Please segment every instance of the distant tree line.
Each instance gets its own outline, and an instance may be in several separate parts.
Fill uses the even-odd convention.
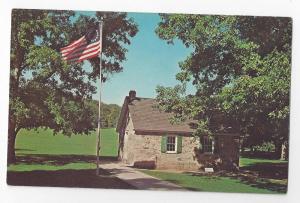
[[[118,120],[121,109],[121,107],[116,104],[109,104],[101,103],[101,115],[100,113],[101,119],[101,128],[115,128]],[[93,124],[94,128],[97,128],[98,112],[98,101],[94,100],[89,100],[86,102],[89,102],[93,110]]]

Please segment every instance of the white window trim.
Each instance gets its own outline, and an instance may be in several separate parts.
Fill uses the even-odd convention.
[[[203,152],[203,154],[214,154],[214,145],[215,141],[214,138],[211,137],[211,138],[207,136],[205,136],[204,140],[206,138],[210,138],[212,141],[212,151],[210,152]],[[203,148],[204,151],[204,143],[201,143]]]
[[[166,153],[171,154],[176,154],[177,152],[177,136],[173,135],[167,135],[167,139],[168,141],[168,137],[175,137],[175,151],[169,151],[167,150],[167,145],[166,147]],[[166,142],[166,146],[168,143],[166,140]]]

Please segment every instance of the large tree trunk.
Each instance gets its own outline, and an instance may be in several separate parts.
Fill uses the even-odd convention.
[[[13,59],[11,56],[11,67],[10,82],[10,86],[9,97],[10,101],[17,98],[19,94],[19,82],[22,70],[22,65],[25,59],[24,60],[25,53],[25,49],[23,48],[17,43],[17,45],[15,48],[15,56]],[[16,136],[20,128],[18,127],[17,129],[16,116],[9,105],[9,116],[8,137],[8,154],[7,159],[8,165],[16,162],[15,147]]]
[[[17,133],[16,128],[16,124],[14,120],[12,119],[9,120],[8,138],[8,155],[7,159],[8,165],[16,162],[15,147],[15,142]]]

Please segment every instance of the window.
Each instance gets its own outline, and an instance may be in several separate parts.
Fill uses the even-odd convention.
[[[166,135],[161,137],[161,152],[164,153],[176,153],[178,154],[182,152],[182,136],[178,135]]]
[[[168,136],[167,139],[166,148],[167,146],[167,152],[174,153],[176,152],[176,137],[174,136]]]
[[[213,153],[214,149],[214,140],[211,138],[207,136],[204,136],[202,139],[202,145],[203,153]]]

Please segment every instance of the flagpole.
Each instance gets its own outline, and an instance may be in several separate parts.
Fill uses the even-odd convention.
[[[97,138],[96,150],[97,162],[97,166],[96,175],[99,175],[99,171],[100,155],[100,149],[101,131],[100,133],[101,127],[101,99],[102,81],[102,45],[103,47],[102,41],[102,37],[103,21],[100,21],[99,24],[100,46],[99,59],[99,96],[98,113],[98,121]]]

